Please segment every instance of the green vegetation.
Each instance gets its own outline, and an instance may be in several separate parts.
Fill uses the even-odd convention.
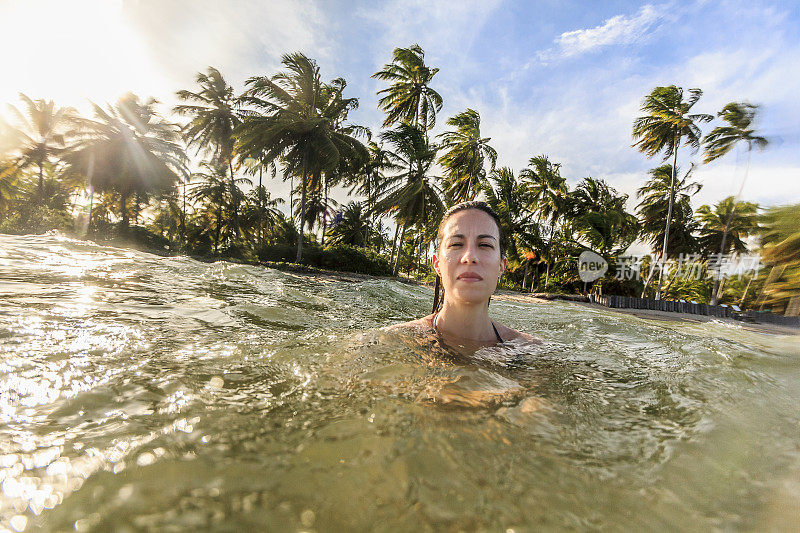
[[[633,214],[627,210],[628,198],[599,177],[567,180],[560,165],[545,154],[533,155],[524,169],[497,166],[498,154],[481,130],[481,114],[471,107],[448,118],[439,134],[432,132],[444,101],[435,87],[438,69],[426,64],[424,50],[414,45],[394,50],[391,60],[372,76],[386,84],[379,92],[378,108],[386,113],[381,132],[373,132],[348,120],[348,114],[359,106],[342,77],[323,82],[317,62],[301,53],[285,54],[280,72],[250,77],[239,94],[215,67],[197,75],[195,87],[177,91],[180,102],[172,111],[181,123],[159,113],[157,101],[128,94],[113,105],[95,105],[91,120],[49,101],[21,96],[22,106],[13,109],[12,124],[0,123],[4,142],[0,160],[0,231],[11,233],[43,232],[54,229],[101,241],[135,245],[162,253],[185,253],[204,258],[227,258],[289,268],[337,269],[376,275],[404,274],[426,280],[432,276],[428,261],[439,219],[448,206],[467,199],[484,199],[497,211],[509,235],[509,267],[502,286],[522,290],[573,293],[587,289],[578,276],[575,259],[585,250],[594,250],[610,263],[609,273],[592,284],[591,291],[732,304],[790,312],[800,304],[800,241],[796,229],[799,206],[774,208],[761,215],[759,206],[733,196],[694,209],[692,199],[701,186],[692,179],[693,161],[683,174],[677,165],[680,147],[690,147],[690,156],[702,148],[702,163],[714,161],[740,146],[750,151],[768,144],[754,129],[758,106],[732,101],[716,115],[722,122],[704,136],[700,126],[713,120],[715,115],[694,112],[703,91],[672,86],[654,88],[642,101],[641,115],[633,121],[633,146],[649,157],[660,155],[666,161],[642,177]],[[765,267],[742,277],[730,275],[712,279],[716,256],[733,253],[761,253]],[[639,276],[614,275],[633,242],[647,243],[654,252],[635,263]],[[290,198],[277,198],[269,185],[276,179],[290,180]],[[350,190],[351,199],[341,207],[328,197],[332,186]]]

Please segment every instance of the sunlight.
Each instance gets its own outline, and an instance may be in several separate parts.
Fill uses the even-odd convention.
[[[22,92],[35,99],[40,98],[53,99],[57,105],[70,105],[85,113],[90,109],[89,99],[103,105],[129,91],[142,91],[146,97],[156,92],[151,86],[158,76],[148,55],[145,44],[126,19],[121,0],[80,0],[76,1],[6,2],[0,4],[0,20],[4,21],[0,35],[0,47],[4,52],[4,65],[6,72],[12,74],[0,78],[0,102],[19,105],[18,93]]]

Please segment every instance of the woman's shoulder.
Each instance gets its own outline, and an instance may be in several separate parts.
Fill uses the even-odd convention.
[[[495,324],[501,337],[505,341],[519,340],[533,343],[540,344],[544,341],[527,333],[519,331],[501,324]]]
[[[411,329],[418,329],[422,330],[427,329],[431,329],[433,326],[433,322],[434,313],[425,317],[412,321],[397,324],[390,326],[385,329],[388,331],[393,331]]]

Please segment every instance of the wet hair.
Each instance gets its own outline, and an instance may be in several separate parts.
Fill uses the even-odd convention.
[[[495,223],[497,227],[499,235],[499,246],[501,258],[505,257],[508,241],[500,219],[496,212],[487,204],[482,201],[465,201],[452,206],[444,214],[438,227],[436,239],[436,248],[438,252],[443,240],[443,231],[448,219],[455,214],[459,212],[471,209],[479,210],[490,216]],[[444,291],[439,274],[437,272],[435,282],[433,308],[434,313],[441,309],[444,301]]]

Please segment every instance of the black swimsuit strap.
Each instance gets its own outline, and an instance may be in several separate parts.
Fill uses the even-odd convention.
[[[502,343],[503,341],[496,327],[492,321],[492,326],[498,342]],[[433,329],[438,332],[436,328],[436,324],[438,317],[438,311],[434,316],[434,317],[432,321]]]
[[[492,321],[492,326],[493,328],[498,341],[498,342],[502,343],[503,341],[498,331],[493,322]]]

